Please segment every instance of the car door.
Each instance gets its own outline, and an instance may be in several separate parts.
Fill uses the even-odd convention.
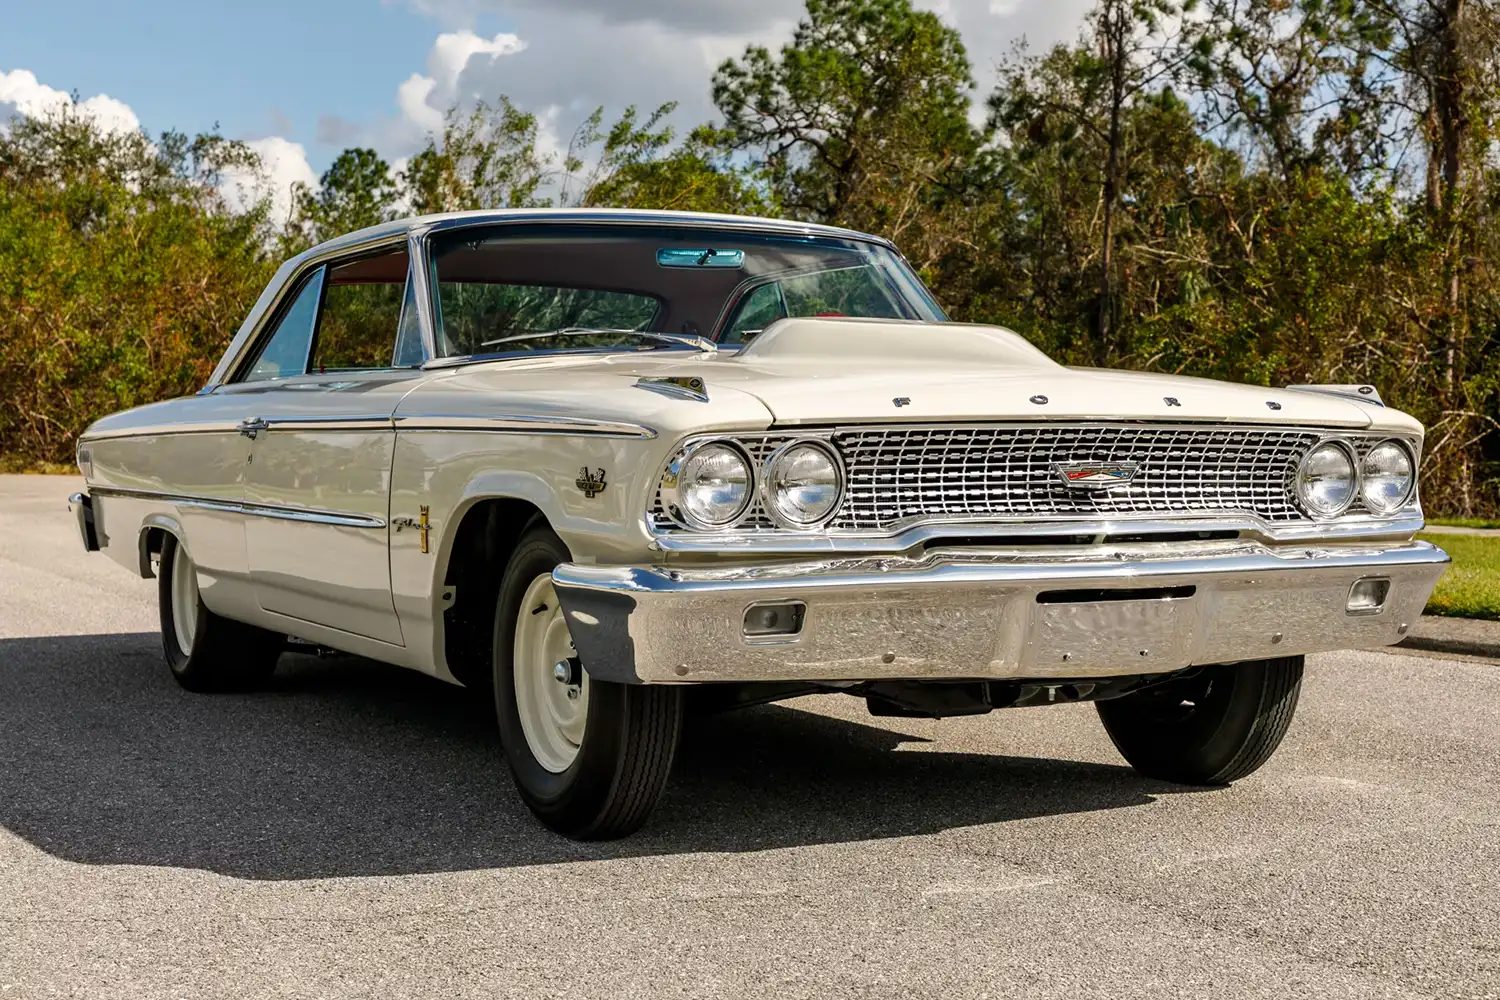
[[[394,439],[391,419],[397,403],[421,376],[423,355],[405,247],[326,265],[309,281],[319,284],[318,307],[301,373],[238,388],[245,397],[253,441],[244,480],[245,539],[250,578],[261,609],[396,645],[403,641],[392,601],[388,555],[390,478]]]

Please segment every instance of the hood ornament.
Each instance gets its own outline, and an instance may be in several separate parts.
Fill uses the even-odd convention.
[[[1127,485],[1132,482],[1138,470],[1138,463],[1129,461],[1115,462],[1083,461],[1065,461],[1054,463],[1054,469],[1063,485],[1071,489],[1088,490],[1107,490]]]

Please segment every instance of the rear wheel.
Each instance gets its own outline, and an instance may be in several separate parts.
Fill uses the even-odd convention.
[[[608,839],[627,835],[642,826],[666,786],[683,716],[681,688],[608,683],[590,678],[581,666],[552,583],[551,571],[570,556],[560,539],[542,523],[524,533],[506,568],[497,600],[494,644],[494,692],[502,745],[523,800],[545,825],[576,839]]]
[[[175,537],[169,535],[164,539],[158,576],[159,610],[165,660],[175,679],[186,689],[199,692],[245,689],[264,682],[273,674],[286,639],[281,635],[219,616],[204,606],[198,587],[196,566]]]
[[[1191,675],[1122,697],[1097,703],[1098,714],[1117,749],[1136,770],[1146,776],[1178,783],[1207,785],[1228,783],[1253,773],[1269,759],[1289,728],[1299,695],[1305,658],[1295,657],[1204,667]]]

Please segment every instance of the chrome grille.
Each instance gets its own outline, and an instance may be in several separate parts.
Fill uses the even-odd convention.
[[[831,438],[843,456],[848,474],[848,495],[831,528],[884,530],[904,521],[921,518],[1030,518],[1223,512],[1252,513],[1273,522],[1303,519],[1291,493],[1292,477],[1302,456],[1321,438],[1318,432],[1298,429],[1040,425],[1032,427],[907,428],[858,428],[837,430]],[[1135,476],[1128,484],[1105,490],[1074,489],[1061,484],[1056,462],[1136,462]]]

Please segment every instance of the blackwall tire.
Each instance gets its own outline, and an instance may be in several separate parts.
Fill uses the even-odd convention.
[[[1299,656],[1207,667],[1185,678],[1152,687],[1124,697],[1096,703],[1099,715],[1118,751],[1141,774],[1155,779],[1191,785],[1222,785],[1241,779],[1263,766],[1281,742],[1294,716],[1304,669],[1304,657]]]
[[[646,821],[668,780],[682,724],[683,702],[681,688],[617,684],[591,679],[574,664],[567,683],[556,678],[556,664],[567,662],[572,651],[564,620],[550,583],[552,569],[571,557],[560,539],[542,523],[525,531],[507,565],[497,599],[493,650],[495,703],[502,745],[522,799],[542,823],[563,835],[580,840],[614,839],[632,833]]]
[[[285,636],[216,615],[203,604],[197,585],[195,567],[174,536],[164,538],[158,575],[159,611],[165,660],[174,678],[185,689],[197,692],[244,690],[263,684],[273,673],[285,644]]]

